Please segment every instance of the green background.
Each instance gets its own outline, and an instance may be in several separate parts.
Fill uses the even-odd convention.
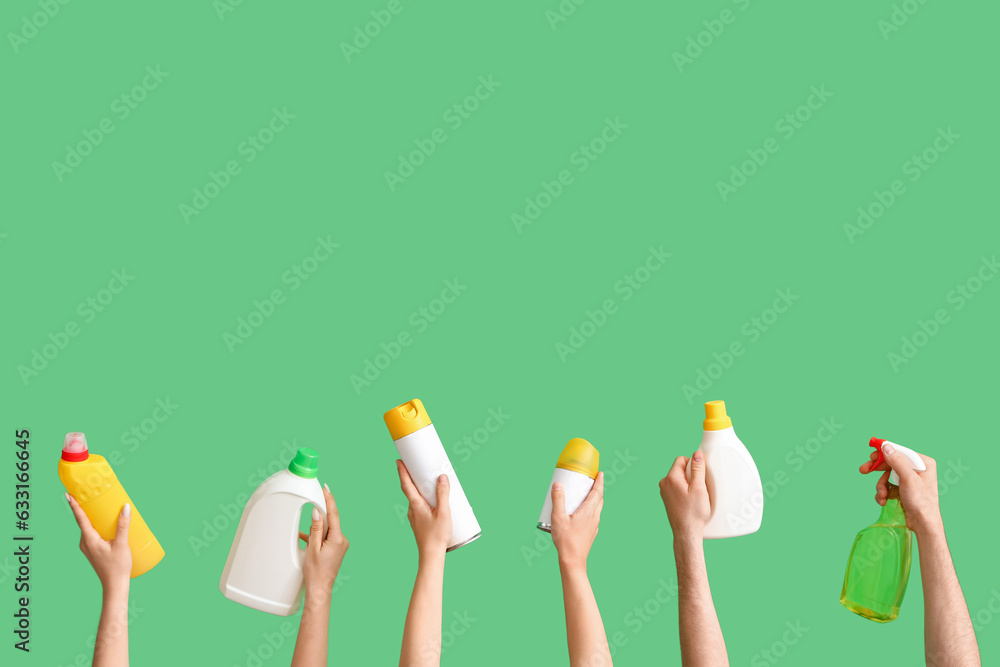
[[[928,1],[885,39],[878,23],[892,19],[893,3],[714,2],[672,6],[592,1],[553,27],[546,15],[557,3],[408,2],[349,63],[340,46],[387,4],[244,3],[221,15],[209,0],[148,7],[120,1],[64,4],[29,40],[5,51],[4,211],[0,255],[4,292],[3,413],[11,490],[15,429],[30,428],[33,459],[32,653],[2,647],[5,664],[87,665],[100,603],[99,583],[77,549],[78,532],[63,498],[55,467],[64,432],[83,429],[94,453],[123,453],[116,471],[167,552],[162,564],[132,583],[131,654],[136,665],[249,665],[283,621],[224,600],[217,584],[235,528],[222,509],[252,491],[255,470],[288,462],[285,442],[317,448],[351,543],[332,606],[330,664],[394,664],[416,563],[382,412],[415,396],[425,401],[484,529],[482,540],[447,556],[445,629],[457,613],[476,619],[459,635],[445,636],[445,665],[566,664],[564,622],[555,551],[534,527],[555,459],[570,436],[586,436],[601,450],[603,465],[631,461],[607,488],[602,525],[588,567],[609,635],[622,634],[618,665],[679,664],[676,600],[655,601],[674,573],[670,532],[656,486],[673,459],[698,447],[703,400],[723,398],[765,481],[775,481],[757,535],[706,544],[711,583],[733,665],[770,664],[761,652],[774,649],[788,665],[921,664],[923,608],[916,567],[899,620],[886,626],[864,621],[837,604],[845,563],[855,532],[875,520],[874,479],[856,473],[875,434],[937,457],[942,471],[942,513],[986,665],[1000,656],[995,529],[997,315],[1000,281],[989,282],[961,308],[947,296],[996,252],[995,4]],[[780,148],[725,202],[716,185],[771,136]],[[564,169],[575,178],[533,224],[518,230],[510,219]],[[222,337],[276,288],[285,302],[232,352]],[[178,209],[231,160],[242,170],[188,225]],[[448,138],[392,192],[384,174],[439,127]],[[844,228],[897,178],[907,189],[869,229],[850,242]],[[949,127],[961,137],[915,182],[904,174],[904,164]],[[950,318],[909,362],[894,369],[888,357],[941,308]],[[105,118],[115,127],[61,182],[52,167]],[[555,349],[609,298],[618,310],[565,361]],[[746,349],[702,395],[688,400],[683,390],[736,340]],[[313,252],[319,236],[341,246],[295,291],[281,277]],[[413,342],[360,392],[350,381],[403,331]],[[628,126],[582,173],[572,162],[574,152],[598,136],[609,117]],[[276,107],[296,117],[250,162],[239,145],[266,125]],[[727,8],[734,20],[680,71],[675,54]],[[442,115],[490,76],[501,85],[456,129]],[[627,301],[614,285],[645,263],[651,246],[673,254]],[[91,322],[77,309],[123,268],[134,278]],[[812,85],[833,93],[789,139],[775,125],[809,99]],[[468,288],[421,332],[411,319],[454,279]],[[169,75],[124,119],[112,107],[157,66]],[[81,329],[35,376],[20,371],[71,321]],[[743,329],[770,307],[779,288],[799,298],[755,339]],[[179,406],[135,448],[122,435],[152,417],[158,398]],[[456,449],[499,407],[511,417],[473,453]],[[20,33],[40,5],[17,0],[0,10],[4,32]],[[795,452],[815,436],[825,418],[843,426],[806,460]],[[15,607],[9,556],[1,571],[4,610]],[[787,622],[809,628],[793,646],[781,645]],[[291,636],[263,665],[289,663]]]

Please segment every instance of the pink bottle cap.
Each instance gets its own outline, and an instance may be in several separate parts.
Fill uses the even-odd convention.
[[[86,460],[89,455],[85,434],[81,432],[71,432],[66,434],[62,452],[62,459],[71,462],[78,462]]]

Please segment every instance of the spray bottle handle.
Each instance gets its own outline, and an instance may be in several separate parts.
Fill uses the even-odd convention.
[[[918,454],[914,451],[906,447],[890,442],[895,450],[905,455],[909,458],[912,469],[919,471],[926,471],[926,466]],[[887,440],[872,437],[870,440],[869,446],[876,448],[878,456],[870,468],[868,472],[872,472],[886,460],[882,448]],[[895,470],[891,470],[888,482],[894,485],[899,485],[899,477]]]

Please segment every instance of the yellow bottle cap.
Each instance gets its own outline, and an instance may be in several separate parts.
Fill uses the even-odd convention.
[[[432,423],[420,399],[414,399],[408,402],[395,407],[384,414],[384,419],[393,440],[397,440],[418,430]]]
[[[713,400],[705,403],[706,418],[703,423],[703,429],[707,431],[720,430],[731,427],[732,423],[731,419],[726,413],[726,409],[724,401],[720,400]]]
[[[599,469],[599,452],[593,445],[583,438],[573,438],[567,444],[559,457],[556,467],[581,473],[595,480]]]

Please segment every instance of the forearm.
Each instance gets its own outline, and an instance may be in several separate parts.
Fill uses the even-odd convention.
[[[331,596],[329,592],[307,593],[296,641],[292,662],[292,667],[326,667],[327,663]]]
[[[609,667],[613,664],[602,618],[586,570],[586,564],[570,564],[560,561],[560,570],[563,590],[569,654],[571,667]]]
[[[943,525],[937,525],[918,534],[918,544],[925,605],[925,648],[926,662],[929,667],[978,667],[981,663],[977,641],[967,606],[953,563],[947,543]]]
[[[442,607],[445,552],[420,555],[417,575],[405,622],[400,661],[401,667],[437,667],[440,663],[442,624]]]
[[[128,603],[129,581],[125,579],[123,583],[106,586],[103,591],[102,608],[94,650],[93,667],[128,667]]]
[[[702,537],[675,536],[674,550],[677,569],[680,640],[683,667],[717,667],[729,664],[725,643],[715,609],[708,580]]]

